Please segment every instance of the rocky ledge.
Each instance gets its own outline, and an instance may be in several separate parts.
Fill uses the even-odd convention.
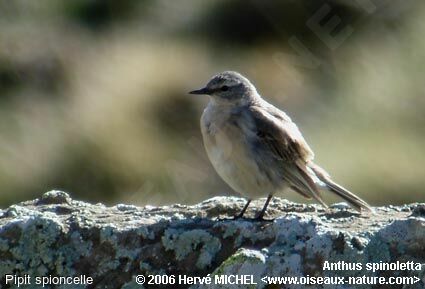
[[[218,218],[236,214],[246,202],[242,198],[216,197],[192,206],[178,204],[159,207],[150,206],[140,207],[121,204],[111,207],[74,200],[66,193],[52,190],[38,199],[17,204],[0,211],[0,288],[71,288],[336,288],[340,289],[363,288],[425,288],[425,204],[377,207],[375,213],[358,213],[341,204],[337,204],[328,209],[315,205],[299,204],[276,198],[271,202],[268,217],[275,221],[262,222],[245,219],[237,220],[218,220]],[[252,216],[255,210],[260,210],[263,200],[258,200],[247,213]],[[62,275],[78,279],[59,279]]]

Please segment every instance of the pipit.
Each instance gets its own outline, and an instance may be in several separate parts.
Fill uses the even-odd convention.
[[[360,198],[332,180],[327,172],[313,162],[314,156],[313,152],[303,137],[295,123],[283,112],[263,99],[249,80],[237,72],[227,71],[215,75],[204,88],[192,91],[191,94],[209,95],[210,100],[201,117],[201,129],[205,148],[208,156],[213,166],[222,179],[234,190],[248,197],[248,201],[241,211],[235,218],[242,218],[252,199],[257,196],[268,195],[266,202],[256,218],[262,221],[273,194],[290,187],[307,199],[313,198],[327,208],[321,196],[323,190],[333,192],[346,201],[357,210],[365,209],[372,211],[368,204]]]

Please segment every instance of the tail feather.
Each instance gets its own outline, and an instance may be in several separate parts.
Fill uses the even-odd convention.
[[[294,167],[290,167],[286,168],[285,174],[284,174],[286,178],[291,185],[292,189],[299,193],[303,196],[309,199],[313,198],[326,208],[328,207],[321,197],[320,192],[317,186],[314,181],[311,177],[306,170],[305,164],[296,163]]]
[[[339,196],[349,203],[353,207],[360,212],[362,208],[367,210],[373,212],[373,209],[365,201],[340,185],[332,181],[330,177],[323,169],[318,166],[314,164],[310,164],[309,166],[320,180],[321,181],[326,184],[330,191],[331,191]]]
[[[297,164],[297,168],[302,178],[306,183],[306,186],[307,192],[323,206],[326,208],[328,208],[327,204],[322,200],[320,192],[317,186],[311,177],[306,170],[306,169],[305,165],[303,165]],[[295,190],[298,192],[302,189],[298,188],[300,190]]]

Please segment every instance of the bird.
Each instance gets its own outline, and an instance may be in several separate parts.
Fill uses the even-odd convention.
[[[201,116],[200,123],[204,146],[209,159],[218,174],[234,191],[248,197],[244,207],[233,219],[242,219],[253,198],[263,195],[268,195],[264,205],[255,219],[263,221],[268,206],[274,194],[289,188],[308,199],[314,199],[326,208],[328,207],[322,198],[322,191],[332,192],[348,202],[348,204],[358,211],[364,210],[373,211],[371,207],[362,199],[332,180],[329,174],[314,162],[314,154],[296,125],[287,114],[262,98],[255,87],[246,77],[235,71],[224,71],[213,76],[203,88],[188,92],[197,95],[209,95],[209,101]]]

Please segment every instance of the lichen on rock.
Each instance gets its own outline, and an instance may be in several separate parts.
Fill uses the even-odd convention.
[[[160,207],[148,206],[140,208],[132,205],[120,204],[112,207],[73,200],[68,194],[58,191],[51,191],[34,200],[13,205],[0,212],[0,281],[5,284],[5,274],[40,276],[76,276],[82,274],[92,277],[95,282],[89,287],[73,286],[75,288],[272,288],[260,279],[270,276],[280,277],[284,276],[345,277],[371,276],[380,277],[416,277],[422,280],[406,287],[396,285],[385,288],[424,289],[425,265],[419,270],[379,270],[372,272],[363,265],[369,262],[406,262],[425,263],[425,225],[424,204],[380,207],[375,208],[376,214],[364,213],[360,214],[341,204],[326,209],[317,205],[296,204],[276,197],[271,203],[268,218],[275,218],[274,222],[258,222],[246,219],[236,220],[217,220],[235,213],[245,204],[243,199],[231,197],[216,197],[193,206],[175,205]],[[191,284],[153,286],[137,284],[135,277],[141,274],[146,276],[150,274],[199,276],[250,275],[257,284],[242,285],[218,284],[207,285]],[[284,288],[368,289],[377,288],[372,285],[353,286],[349,285],[317,285],[313,286],[288,285]],[[359,270],[329,270],[323,268],[324,262],[333,263],[342,262],[363,264]],[[261,207],[263,200],[254,201],[247,214],[252,215]]]

